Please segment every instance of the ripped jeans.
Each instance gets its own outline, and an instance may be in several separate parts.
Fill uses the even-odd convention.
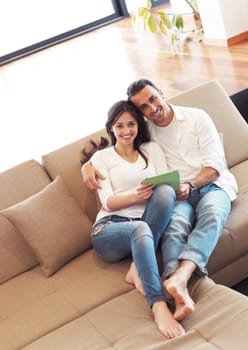
[[[94,248],[103,259],[109,262],[117,262],[131,254],[146,293],[148,303],[151,307],[155,302],[162,301],[167,301],[160,278],[156,256],[156,250],[160,239],[170,221],[175,202],[175,192],[170,186],[164,185],[160,185],[155,188],[153,194],[147,203],[146,208],[141,218],[130,218],[113,215],[107,216],[95,223],[92,233],[92,243]]]

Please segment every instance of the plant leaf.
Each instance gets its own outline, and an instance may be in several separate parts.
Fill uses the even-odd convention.
[[[173,47],[175,44],[176,39],[176,35],[174,34],[172,34],[171,37],[171,43]]]
[[[163,21],[160,21],[160,27],[159,25],[161,32],[165,35],[167,35],[167,29]]]
[[[150,15],[147,21],[148,28],[149,28],[151,32],[155,34],[157,31],[157,26],[156,21],[154,15],[150,14]]]
[[[168,13],[167,14],[164,10],[160,10],[159,12],[158,10],[158,14],[161,20],[165,26],[169,29],[171,29],[172,26],[171,23]]]
[[[175,44],[175,42],[179,41],[179,37],[178,36],[176,33],[172,33],[171,38],[171,43],[173,47]]]
[[[147,9],[143,7],[140,7],[138,13],[138,15],[144,19],[146,19],[148,13],[149,13]]]
[[[184,26],[183,17],[180,15],[174,15],[173,18],[173,23],[175,27],[179,30],[182,30]]]
[[[169,17],[167,12],[163,11],[165,10],[160,10],[156,13],[162,18],[160,19],[164,18],[168,18]]]
[[[150,9],[152,8],[152,4],[151,0],[147,0],[147,8]]]

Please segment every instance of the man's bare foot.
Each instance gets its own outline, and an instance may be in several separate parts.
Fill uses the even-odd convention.
[[[165,337],[169,339],[181,336],[185,334],[185,330],[184,329],[178,321],[174,318],[169,309],[167,305],[164,301],[160,301],[155,303],[154,303],[152,307],[152,311],[154,315],[154,319],[157,326],[159,330]]]
[[[193,312],[194,308],[194,302],[191,298],[188,291],[187,287],[186,282],[175,275],[171,277],[163,283],[164,286],[168,293],[174,298],[175,302],[175,310],[174,315],[173,315],[176,320],[181,320]]]
[[[127,283],[134,284],[138,292],[144,296],[146,296],[146,294],[141,280],[139,276],[138,272],[134,263],[133,261],[128,272],[125,278],[125,280]]]

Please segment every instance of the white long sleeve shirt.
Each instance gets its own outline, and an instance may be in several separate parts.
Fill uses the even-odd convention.
[[[112,215],[118,215],[133,218],[140,218],[144,211],[146,205],[134,205],[124,209],[113,211],[108,209],[107,203],[108,197],[117,194],[124,194],[133,193],[137,187],[145,178],[163,173],[168,171],[168,169],[163,151],[157,143],[153,142],[148,142],[141,145],[140,149],[145,153],[148,159],[148,165],[145,169],[146,164],[140,154],[136,162],[132,163],[125,160],[115,151],[114,147],[110,147],[97,151],[91,158],[92,164],[105,176],[105,180],[99,181],[102,188],[97,191],[102,205],[102,207],[97,216],[96,221],[105,216]]]
[[[217,170],[220,175],[214,183],[225,190],[231,200],[235,200],[238,187],[235,178],[232,173],[228,170],[225,157],[223,146],[221,142],[220,137],[212,120],[206,112],[200,109],[194,108],[177,106],[171,105],[174,112],[174,116],[172,121],[167,127],[161,127],[157,126],[152,122],[147,120],[152,139],[158,143],[164,151],[169,171],[178,170],[180,175],[180,181],[182,182],[193,179],[200,171],[204,167],[211,167]]]

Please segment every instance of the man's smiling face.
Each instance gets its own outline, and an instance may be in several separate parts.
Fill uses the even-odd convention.
[[[171,120],[170,115],[170,109],[168,105],[167,105],[165,101],[162,93],[158,91],[153,87],[147,84],[144,88],[134,95],[131,99],[132,103],[141,111],[146,118],[152,121],[159,126],[163,126],[168,125]]]

